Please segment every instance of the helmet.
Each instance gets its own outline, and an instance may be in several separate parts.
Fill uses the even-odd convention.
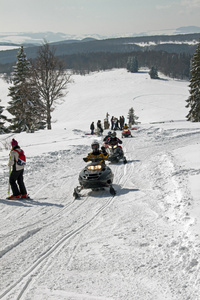
[[[114,138],[116,137],[116,132],[112,132],[114,133],[111,133],[111,137]]]
[[[92,150],[96,150],[96,152],[99,148],[99,143],[96,141],[94,141],[91,145]]]

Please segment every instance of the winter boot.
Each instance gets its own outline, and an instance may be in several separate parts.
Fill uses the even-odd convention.
[[[11,196],[6,199],[20,199],[21,197],[21,195],[16,195],[18,196],[11,195]]]

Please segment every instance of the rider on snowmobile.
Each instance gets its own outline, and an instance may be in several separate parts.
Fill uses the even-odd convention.
[[[124,163],[127,163],[127,161],[124,155],[124,153],[122,147],[118,144],[122,144],[122,142],[118,137],[117,139],[116,132],[114,131],[105,143],[105,144],[112,145],[114,144],[117,145],[117,148],[123,158]]]
[[[87,162],[91,160],[89,159],[102,158],[102,161],[98,161],[101,163],[104,162],[104,161],[109,155],[106,151],[104,146],[101,147],[101,150],[99,150],[99,143],[96,141],[94,141],[91,145],[91,147],[93,151],[89,153],[87,157],[83,158],[84,161]]]
[[[124,129],[129,129],[128,124],[127,126],[126,122],[123,128]]]
[[[122,141],[118,138],[117,138],[115,130],[113,133],[111,133],[110,137],[109,137],[105,143],[105,144],[109,144],[113,143],[122,144]],[[122,147],[120,146],[119,146],[120,148]]]
[[[103,140],[105,143],[111,136],[112,132],[110,130]]]

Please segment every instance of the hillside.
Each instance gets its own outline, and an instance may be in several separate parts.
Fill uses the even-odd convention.
[[[135,51],[148,51],[146,50],[165,51],[171,53],[182,53],[193,54],[199,41],[200,33],[194,34],[165,35],[158,36],[136,37],[117,38],[98,40],[93,39],[89,39],[79,41],[77,40],[65,41],[57,42],[55,43],[57,56],[64,56],[73,54],[106,52],[115,53],[127,53]],[[18,49],[11,50],[0,51],[0,64],[12,63],[16,62],[16,57]],[[29,47],[26,47],[27,59],[35,58],[37,54],[38,46]]]
[[[200,205],[199,201],[200,159],[199,154],[200,124],[187,122],[185,118],[187,111],[185,101],[189,94],[187,81],[173,80],[160,74],[161,80],[151,80],[146,69],[136,74],[129,73],[124,69],[103,72],[98,72],[83,76],[73,75],[73,82],[69,85],[67,96],[55,109],[52,115],[53,129],[29,133],[0,135],[0,182],[0,259],[0,299],[7,300],[131,300],[199,300],[200,283],[199,279],[200,269],[199,259],[200,249]],[[85,164],[83,159],[91,149],[91,144],[95,137],[101,145],[103,137],[87,135],[91,121],[104,120],[106,113],[116,116],[124,115],[127,121],[127,112],[133,106],[141,124],[134,127],[132,139],[123,139],[123,148],[129,163],[109,164],[114,174],[114,184],[117,194],[113,198],[107,189],[99,191],[84,190],[79,200],[73,199],[73,188],[78,185],[78,176]],[[32,200],[18,201],[6,200],[8,188],[8,170],[7,163],[9,150],[3,146],[10,143],[13,137],[17,140],[27,155],[27,163],[24,176],[26,185]],[[6,108],[8,100],[6,83],[0,80],[0,87],[2,103]],[[121,132],[117,130],[117,135],[121,139]]]

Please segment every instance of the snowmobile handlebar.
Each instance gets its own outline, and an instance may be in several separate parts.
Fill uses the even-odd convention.
[[[100,162],[101,161],[102,162],[103,161],[104,163],[105,159],[101,157],[102,158],[90,158],[89,161],[94,162]]]

